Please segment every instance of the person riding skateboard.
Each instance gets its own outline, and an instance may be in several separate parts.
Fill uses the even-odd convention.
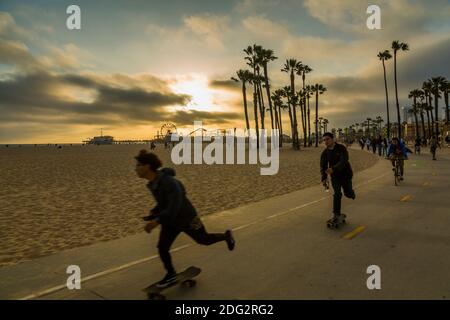
[[[144,218],[145,221],[149,221],[145,227],[145,231],[149,233],[160,224],[161,228],[159,237],[158,248],[160,258],[167,272],[166,276],[157,284],[160,287],[165,287],[177,281],[177,274],[171,260],[170,249],[177,236],[183,231],[198,243],[204,245],[210,245],[222,241],[226,242],[230,251],[234,249],[235,243],[231,230],[228,230],[224,233],[208,233],[198,215],[194,207],[186,196],[185,188],[179,180],[175,178],[175,170],[171,168],[162,168],[162,161],[153,153],[147,152],[147,150],[142,150],[135,158],[137,162],[135,171],[139,177],[148,180],[147,188],[151,191],[157,203],[156,207],[150,210],[150,215]]]
[[[330,175],[331,179],[331,183],[334,191],[333,200],[333,214],[334,216],[331,221],[339,221],[341,214],[341,203],[342,193],[341,188],[344,192],[344,195],[348,198],[355,199],[356,195],[352,187],[352,180],[353,174],[351,166],[349,162],[349,155],[346,147],[336,142],[335,142],[333,133],[328,132],[323,135],[323,140],[326,147],[321,154],[320,165],[322,179],[322,183],[326,185],[327,179],[327,175]]]

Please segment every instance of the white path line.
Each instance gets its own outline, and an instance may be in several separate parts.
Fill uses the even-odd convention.
[[[122,265],[117,267],[112,268],[93,274],[81,279],[81,283],[107,275],[153,260],[159,257],[158,255],[153,255],[153,256],[133,261]],[[331,195],[321,198],[286,210],[241,226],[233,228],[233,231],[241,230],[264,221],[278,217],[298,210],[306,207],[320,202],[331,197]],[[34,299],[68,288],[65,284],[42,290],[19,299],[17,300],[27,300]],[[380,179],[390,173],[389,172],[374,178],[370,179],[355,186],[355,189],[359,188],[372,182]],[[189,245],[185,245],[172,249],[171,252],[177,252],[192,246],[190,243]]]

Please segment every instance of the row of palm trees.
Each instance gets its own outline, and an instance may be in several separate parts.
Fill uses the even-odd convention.
[[[409,111],[409,113],[413,114],[415,121],[415,128],[416,136],[420,136],[419,127],[418,116],[420,116],[421,124],[421,137],[426,137],[430,138],[433,134],[439,137],[439,98],[442,98],[441,92],[443,95],[446,106],[446,123],[449,123],[449,113],[448,96],[450,88],[450,82],[445,78],[440,76],[438,77],[433,77],[424,82],[421,89],[414,89],[410,91],[408,97],[414,101],[412,107]],[[425,114],[427,118],[427,133],[425,129]],[[434,101],[434,107],[433,104],[433,99]]]
[[[432,136],[431,124],[434,124],[435,135],[439,137],[439,116],[438,114],[440,93],[442,92],[444,96],[446,107],[446,122],[449,123],[449,115],[448,98],[449,84],[445,77],[433,77],[424,82],[421,89],[414,89],[409,94],[409,98],[413,98],[413,107],[411,112],[414,114],[416,121],[416,134],[418,134],[418,126],[417,115],[420,115],[423,126],[422,131],[423,137],[425,137],[424,120],[424,112],[427,116],[428,126],[429,130],[428,135]],[[399,52],[404,52],[409,50],[409,44],[396,40],[391,43],[391,49],[393,50],[394,66],[395,97],[397,114],[397,124],[401,123],[400,109],[398,97],[397,64],[397,56]],[[385,89],[386,103],[387,127],[387,135],[389,140],[391,133],[391,127],[389,107],[389,99],[385,61],[392,59],[391,51],[385,50],[377,54],[382,63]],[[402,125],[397,125],[397,136],[402,138]],[[434,119],[433,116],[433,98],[434,100]],[[419,98],[420,102],[416,102]]]
[[[271,90],[268,72],[268,64],[278,58],[274,54],[273,50],[263,48],[262,46],[254,44],[243,50],[245,54],[245,61],[250,69],[241,69],[236,72],[236,77],[232,77],[231,79],[242,84],[242,90],[245,118],[247,131],[251,128],[250,123],[247,96],[247,88],[249,85],[253,86],[253,114],[258,146],[259,148],[259,128],[265,129],[265,123],[266,111],[268,111],[270,116],[271,129],[278,129],[280,133],[280,146],[282,146],[283,128],[283,115],[282,111],[287,111],[289,118],[293,148],[300,149],[300,139],[298,129],[298,110],[301,118],[304,146],[307,147],[307,141],[311,141],[311,123],[310,100],[315,95],[315,145],[318,146],[318,127],[319,123],[318,110],[319,95],[323,94],[327,90],[322,84],[306,85],[306,75],[313,71],[309,66],[295,59],[287,59],[281,71],[289,74],[290,85],[284,86],[273,91]],[[300,76],[302,80],[302,88],[297,91],[295,85],[296,76]]]

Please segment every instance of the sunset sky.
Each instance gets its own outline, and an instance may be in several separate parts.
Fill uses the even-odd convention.
[[[117,139],[151,139],[164,122],[173,122],[182,130],[192,130],[194,120],[201,120],[209,129],[245,127],[241,88],[229,79],[238,69],[245,68],[243,48],[255,43],[274,50],[278,59],[268,65],[272,89],[289,84],[289,75],[280,71],[286,59],[294,57],[315,70],[307,76],[307,83],[321,83],[329,89],[320,99],[320,115],[329,119],[331,127],[344,127],[369,117],[385,116],[385,101],[381,62],[377,59],[377,52],[390,48],[391,40],[400,40],[410,45],[410,51],[400,53],[398,63],[400,105],[405,107],[411,104],[407,97],[409,91],[422,85],[423,81],[433,76],[450,77],[450,5],[448,0],[417,1],[397,0],[374,1],[354,0],[247,0],[225,1],[199,0],[131,1],[48,1],[0,0],[0,143],[78,143],[103,131]],[[75,3],[81,7],[81,30],[67,30],[66,25],[66,7]],[[382,17],[382,30],[367,30],[366,25],[368,4],[380,5]],[[394,116],[393,59],[387,62],[391,112]]]

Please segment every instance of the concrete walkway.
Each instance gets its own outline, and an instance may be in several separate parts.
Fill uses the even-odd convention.
[[[229,253],[224,242],[208,247],[198,245],[182,234],[174,244],[173,260],[178,271],[193,264],[202,268],[197,287],[190,289],[177,286],[166,291],[168,299],[450,299],[450,293],[450,172],[450,152],[446,150],[438,153],[438,161],[433,161],[428,153],[418,156],[411,156],[407,163],[405,181],[395,188],[389,161],[381,159],[376,165],[357,174],[354,179],[357,196],[356,201],[343,199],[343,211],[348,217],[348,224],[340,230],[328,230],[324,224],[331,214],[331,193],[326,193],[320,185],[205,217],[204,222],[209,232],[220,232],[228,228],[233,228],[237,244],[235,251]],[[156,250],[158,230],[149,235],[144,233],[121,239],[67,251],[14,266],[0,268],[0,298],[7,299],[33,298],[48,299],[146,299],[145,294],[140,290],[164,275]],[[79,265],[82,273],[82,290],[68,290],[65,286],[67,265]],[[369,276],[366,272],[369,265],[378,265],[381,269],[381,290],[367,290],[366,281]]]

